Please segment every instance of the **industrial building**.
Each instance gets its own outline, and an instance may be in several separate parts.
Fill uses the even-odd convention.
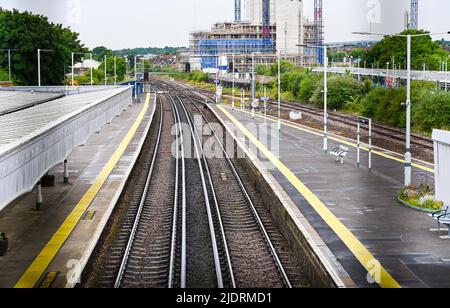
[[[304,43],[305,34],[311,35],[311,25],[304,27],[303,4],[302,0],[243,0],[245,1],[235,0],[235,18],[234,22],[215,23],[210,31],[192,32],[190,38],[190,62],[192,70],[201,70],[212,73],[216,72],[221,69],[233,67],[230,63],[234,63],[234,72],[242,74],[251,73],[252,53],[257,64],[267,64],[274,63],[278,51],[283,57],[297,63],[304,61],[302,54],[303,49],[300,45]]]

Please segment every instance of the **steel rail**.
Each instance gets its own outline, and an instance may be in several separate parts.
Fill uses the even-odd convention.
[[[225,231],[220,211],[219,204],[215,190],[210,170],[203,147],[201,144],[197,129],[195,129],[195,133],[196,137],[199,141],[201,153],[205,167],[208,180],[211,186],[212,196],[218,219],[220,234],[221,232],[221,239],[224,245],[225,255],[227,261],[228,269],[230,276],[231,284],[232,288],[236,288],[236,283],[233,270],[230,252],[229,251],[227,240],[225,235]],[[179,97],[178,98],[183,107],[186,111],[185,105]],[[192,116],[188,113],[191,123],[194,123]]]
[[[207,212],[210,234],[214,260],[215,269],[218,287],[223,289],[223,278],[219,254],[212,216],[208,190],[205,177],[205,172],[203,169],[202,162],[200,156],[200,150],[201,146],[195,126],[190,122],[189,114],[184,105],[182,101],[178,98],[186,116],[187,121],[191,131],[193,142],[194,140],[194,148],[199,168],[206,208]]]
[[[292,288],[292,285],[280,260],[273,244],[255,207],[253,202],[240,177],[231,159],[225,149],[223,144],[218,137],[216,132],[212,126],[198,106],[194,104],[199,112],[200,113],[210,129],[214,134],[215,138],[222,150],[225,155],[227,161],[239,185],[240,189],[244,195],[247,200],[257,224],[264,237],[265,240],[277,266],[283,279],[285,284],[288,288]]]
[[[160,142],[161,138],[163,123],[163,109],[160,101],[160,123],[159,128],[158,135],[153,155],[151,164],[147,178],[144,190],[141,198],[139,206],[130,236],[118,273],[114,286],[114,288],[120,288],[123,277],[128,261],[134,241],[137,230],[140,222],[142,211],[145,205],[145,202],[153,175],[154,168],[156,160],[158,155]]]

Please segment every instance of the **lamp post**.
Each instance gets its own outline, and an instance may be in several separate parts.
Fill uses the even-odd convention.
[[[104,81],[106,87],[107,85],[107,55],[105,55],[104,58]]]
[[[325,156],[328,152],[328,97],[328,56],[325,56],[324,59],[324,92],[323,90],[324,96],[324,114],[323,143],[323,148]],[[327,55],[328,48],[327,45],[320,46],[308,45],[298,45],[302,47],[313,48],[323,48],[324,55]]]
[[[8,54],[8,70],[9,78],[9,82],[12,82],[12,76],[11,59],[11,52],[14,51],[18,51],[18,49],[0,49],[0,51],[9,53]]]
[[[446,59],[445,66],[445,91],[449,90],[448,89],[448,62]]]
[[[41,87],[41,56],[41,52],[52,52],[55,50],[45,49],[39,49],[37,50],[38,68],[38,86]]]
[[[450,31],[444,33],[437,33],[415,34],[384,34],[380,33],[360,32],[355,32],[352,34],[366,35],[385,36],[406,37],[407,41],[407,83],[406,112],[406,141],[405,166],[404,174],[405,178],[404,183],[405,186],[410,186],[412,182],[412,165],[411,142],[411,43],[413,37],[419,37],[435,35],[442,34],[450,34]]]
[[[278,130],[281,130],[281,53],[282,52],[278,51]]]
[[[256,86],[255,69],[255,54],[256,53],[252,52],[252,99],[251,103],[252,109],[252,118],[254,118],[254,105],[256,97]]]
[[[93,86],[93,55],[94,54],[90,53],[90,62],[91,60],[90,67],[90,85]]]
[[[233,62],[232,69],[232,110],[234,110],[235,106],[235,53],[233,48],[232,61]]]
[[[117,83],[117,59],[115,55],[114,57],[114,84],[116,87]]]

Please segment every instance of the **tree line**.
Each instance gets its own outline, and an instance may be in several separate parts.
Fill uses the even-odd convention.
[[[61,24],[50,23],[47,17],[26,12],[20,12],[17,10],[7,10],[0,8],[0,49],[14,49],[11,53],[11,59],[13,79],[17,84],[26,85],[30,85],[37,84],[38,78],[38,70],[37,49],[44,49],[50,51],[41,53],[41,72],[42,84],[51,85],[61,84],[64,79],[68,68],[71,64],[71,51],[88,52],[88,50],[81,42],[79,38],[79,34],[72,31],[68,28],[64,28]],[[3,73],[2,78],[5,78],[4,74],[8,72],[8,55],[6,51],[0,51],[0,66]]]

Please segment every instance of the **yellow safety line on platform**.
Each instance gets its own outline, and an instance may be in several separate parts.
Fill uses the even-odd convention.
[[[14,288],[31,288],[35,287],[40,278],[63,245],[80,220],[83,215],[90,205],[121,158],[140,125],[148,109],[150,101],[150,93],[147,96],[144,106],[133,125],[128,132],[111,158],[96,179],[94,183],[88,190],[70,214],[33,262],[17,283]]]
[[[286,121],[282,121],[282,124],[288,127],[294,128],[318,136],[323,137],[323,133],[315,132],[306,128],[301,127],[293,124],[287,123]],[[372,150],[372,153],[385,158],[402,163],[403,164],[406,162],[402,159],[393,156],[376,150]],[[342,143],[349,146],[356,148],[358,144],[334,137],[330,136],[328,138],[331,140]],[[413,163],[412,166],[419,169],[426,171],[430,173],[435,173],[435,170],[433,169],[419,164]],[[270,116],[267,116],[267,119],[272,122],[276,122],[279,120]],[[361,147],[361,149],[368,152],[370,150],[366,147]],[[254,114],[258,117],[263,119],[266,118],[262,115]],[[251,114],[249,111],[243,111],[247,114]],[[232,107],[225,106],[229,109]],[[432,165],[434,164],[429,164]]]
[[[221,106],[217,106],[237,127],[274,165],[309,203],[322,218],[338,236],[350,250],[362,265],[379,285],[384,288],[400,288],[398,282],[388,273],[368,250],[356,237],[322,202],[314,193],[301,182],[289,168],[285,165],[263,144],[255,137],[235,118]]]

